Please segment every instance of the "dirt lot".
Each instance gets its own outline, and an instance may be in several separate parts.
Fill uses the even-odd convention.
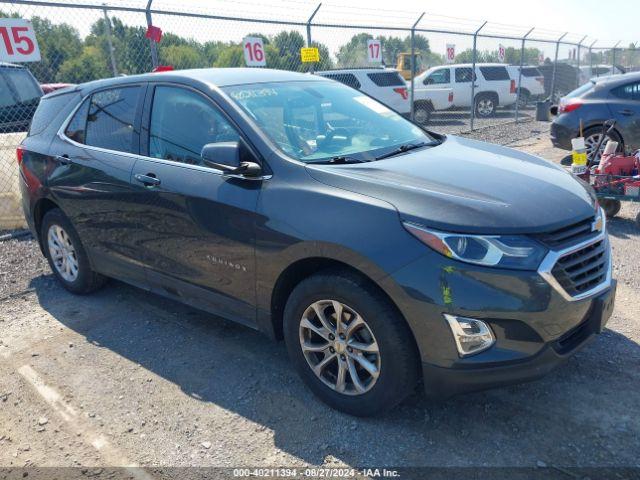
[[[283,344],[272,343],[255,332],[114,281],[93,296],[76,297],[58,287],[31,237],[0,242],[0,466],[12,467],[16,477],[24,466],[90,467],[79,473],[84,476],[109,477],[109,472],[91,467],[140,465],[146,469],[126,471],[136,478],[163,477],[156,467],[303,467],[307,466],[402,467],[470,467],[465,478],[530,478],[539,471],[547,478],[615,478],[611,471],[581,475],[570,468],[575,466],[599,468],[632,467],[636,470],[618,471],[616,478],[639,478],[640,407],[640,231],[633,222],[637,209],[627,206],[609,225],[619,288],[615,313],[602,336],[542,381],[455,398],[444,403],[433,403],[418,394],[391,413],[379,418],[355,419],[331,410],[314,398],[290,368]],[[504,139],[483,131],[476,135],[557,160],[566,154],[549,148],[546,124],[536,125],[525,134],[516,127]],[[493,470],[489,467],[532,467],[519,477],[516,470]],[[232,471],[215,471],[210,477],[232,475]]]

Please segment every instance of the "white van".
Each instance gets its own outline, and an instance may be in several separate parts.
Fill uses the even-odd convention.
[[[476,63],[475,75],[472,75],[472,64],[458,64],[432,67],[415,78],[415,83],[426,89],[439,89],[447,86],[453,90],[453,103],[455,107],[461,107],[470,108],[473,104],[477,117],[488,117],[493,115],[498,106],[506,107],[512,105],[516,102],[516,81],[510,75],[505,65],[497,63]],[[475,89],[475,98],[472,103],[471,86],[472,77],[476,80]]]

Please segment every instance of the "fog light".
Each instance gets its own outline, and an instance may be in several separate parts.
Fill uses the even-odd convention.
[[[493,334],[489,326],[481,320],[444,314],[444,316],[448,322],[452,332],[460,356],[462,357],[478,353],[491,347],[495,341]]]

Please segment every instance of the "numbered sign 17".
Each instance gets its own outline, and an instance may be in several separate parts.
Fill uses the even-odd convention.
[[[447,44],[446,47],[446,62],[449,63],[454,63],[455,59],[455,45],[453,44]]]
[[[503,63],[505,60],[506,54],[505,47],[501,44],[499,44],[498,49],[498,59],[500,63]]]
[[[41,56],[33,27],[30,21],[22,19],[6,18],[0,18],[0,61],[7,62],[36,62],[41,60]]]
[[[243,40],[243,46],[245,62],[248,67],[262,66],[266,66],[266,58],[262,38],[256,37],[245,37]]]
[[[367,40],[367,58],[369,63],[382,63],[382,49],[380,40],[372,39]]]

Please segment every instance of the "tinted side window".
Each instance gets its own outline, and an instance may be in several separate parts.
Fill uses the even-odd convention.
[[[446,84],[450,83],[450,68],[443,68],[445,69],[434,70],[429,76],[425,78],[423,82],[425,85],[432,84]]]
[[[509,73],[505,67],[480,67],[480,70],[485,79],[485,80],[489,81],[510,80]]]
[[[612,90],[613,95],[619,98],[630,100],[640,100],[640,83],[632,83],[630,84],[624,85],[617,87]]]
[[[361,84],[356,77],[352,74],[329,74],[324,76],[342,83],[355,89],[361,89]]]
[[[537,68],[533,67],[529,67],[529,68],[526,67],[522,69],[522,75],[526,77],[539,77],[543,76],[542,74]]]
[[[151,157],[198,165],[202,165],[201,152],[204,145],[211,143],[238,141],[240,137],[235,129],[217,110],[208,100],[198,93],[183,88],[160,86],[155,89],[152,108],[149,135],[149,153]]]
[[[101,91],[93,94],[90,100],[86,124],[85,143],[92,146],[123,152],[137,153],[138,149],[135,143],[138,134],[134,128],[136,113],[142,87],[134,86]]]
[[[90,100],[86,99],[74,115],[68,125],[65,131],[65,135],[70,139],[80,143],[85,144],[87,117],[88,109]]]
[[[42,92],[32,76],[27,70],[15,68],[10,68],[5,71],[5,74],[8,79],[13,85],[16,92],[17,92],[19,101],[25,103],[32,103],[38,100],[42,96]]]
[[[397,72],[377,72],[375,73],[370,73],[367,75],[376,85],[381,87],[400,86],[406,86],[404,81]]]
[[[43,98],[40,102],[31,122],[29,131],[29,135],[34,135],[44,131],[63,108],[71,102],[79,100],[76,98],[78,95],[77,91],[65,94],[58,95],[48,98]]]
[[[455,71],[455,79],[456,83],[460,83],[471,82],[472,78],[472,69],[467,67],[464,67],[460,68],[456,68]]]

